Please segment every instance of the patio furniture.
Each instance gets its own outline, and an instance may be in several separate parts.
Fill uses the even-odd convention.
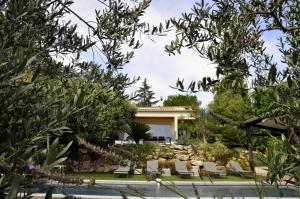
[[[175,163],[175,168],[177,172],[178,172],[180,176],[194,176],[194,172],[193,171],[189,171],[186,166],[186,163],[179,160],[176,160]]]
[[[253,177],[255,173],[252,171],[248,171],[243,169],[238,162],[234,161],[229,161],[229,163],[228,163],[231,168],[233,171],[235,173],[241,176],[242,177]]]
[[[128,175],[130,170],[131,170],[130,165],[131,165],[131,161],[128,161],[126,166],[119,165],[119,168],[114,171],[114,174],[125,175],[129,176]]]
[[[117,140],[113,141],[116,142],[113,144],[118,145],[122,145],[122,143],[123,145],[122,140]]]
[[[166,137],[166,143],[171,144],[172,138],[170,137]]]
[[[158,169],[158,160],[151,160],[147,161],[147,169],[146,167],[147,173],[152,174],[161,174],[159,170]]]
[[[165,142],[165,137],[161,136],[158,137],[158,142],[164,144]]]
[[[142,175],[143,173],[143,169],[139,168],[135,168],[137,169],[134,169],[134,175]]]
[[[57,165],[53,167],[56,168],[57,168],[60,174],[61,172],[63,174],[66,166],[64,165]]]
[[[171,176],[171,172],[170,168],[163,168],[162,171],[162,176]]]
[[[209,173],[215,176],[226,177],[226,171],[220,170],[217,169],[216,164],[217,163],[211,162],[204,162],[203,165],[204,170],[205,170]]]

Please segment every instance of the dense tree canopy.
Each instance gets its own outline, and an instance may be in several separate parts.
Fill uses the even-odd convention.
[[[134,106],[129,103],[129,101],[123,98],[113,91],[102,85],[98,83],[85,83],[82,78],[71,82],[73,89],[83,88],[85,95],[90,97],[85,99],[82,103],[83,109],[78,113],[68,118],[67,126],[71,128],[74,132],[72,138],[76,135],[81,137],[94,144],[104,146],[112,143],[118,132],[127,132],[130,130],[130,126],[134,119],[136,110]]]
[[[218,78],[226,77],[233,87],[237,87],[243,84],[244,80],[253,75],[253,86],[272,87],[277,96],[276,101],[278,106],[272,112],[273,115],[281,115],[295,125],[294,118],[300,116],[295,112],[299,112],[299,51],[299,39],[300,35],[299,12],[300,6],[299,2],[294,0],[282,1],[266,1],[215,0],[211,2],[200,1],[202,3],[196,3],[190,13],[184,13],[180,19],[171,19],[170,22],[176,29],[177,33],[177,37],[170,45],[166,46],[166,51],[172,54],[176,52],[180,52],[181,48],[191,48],[197,51],[201,57],[208,59],[217,65],[216,74]],[[276,63],[266,51],[265,42],[262,36],[267,32],[273,32],[280,31],[277,35],[279,40],[278,50],[282,55],[282,60]],[[189,88],[195,91],[199,88],[206,90],[212,85],[217,82],[210,77],[206,77],[198,82],[192,82]],[[287,80],[288,84],[286,89],[278,85]],[[178,88],[183,89],[182,82],[179,81]]]
[[[188,95],[183,95],[180,94],[176,95],[172,95],[168,96],[166,100],[164,100],[163,105],[166,106],[190,106],[194,108],[199,108],[201,104],[198,100],[197,97],[198,96]]]
[[[229,89],[228,91],[222,92],[215,94],[213,102],[209,104],[209,111],[212,112],[217,113],[228,118],[237,123],[242,122],[252,117],[251,104],[247,97],[244,97],[240,94],[235,93]],[[220,124],[216,118],[209,123],[209,129],[215,134],[220,141],[230,148],[235,147],[245,147],[246,145],[245,134],[246,136],[245,130],[239,129],[238,126],[231,124]]]
[[[159,101],[157,100],[155,100],[155,93],[151,90],[151,86],[147,83],[147,80],[146,77],[142,83],[142,85],[136,92],[136,96],[135,101],[137,101],[137,106],[146,106],[146,107],[154,105]]]
[[[0,135],[0,174],[0,198],[15,198],[19,188],[30,187],[40,174],[48,175],[54,166],[64,161],[63,157],[72,142],[65,147],[60,146],[58,136],[75,133],[97,143],[103,143],[120,131],[129,132],[135,110],[126,100],[125,89],[137,81],[118,71],[130,61],[134,54],[134,50],[141,46],[138,33],[155,34],[163,31],[163,26],[155,27],[151,31],[148,25],[140,20],[149,4],[149,0],[135,0],[129,2],[116,0],[104,1],[98,0],[101,9],[96,11],[96,19],[92,22],[88,22],[71,9],[72,0],[2,0],[0,4]],[[199,89],[216,91],[215,99],[210,108],[236,120],[243,120],[249,118],[249,101],[245,90],[254,89],[253,100],[257,113],[278,118],[289,126],[289,137],[283,139],[280,145],[269,149],[267,155],[267,163],[270,167],[268,178],[272,183],[288,175],[299,181],[299,138],[293,135],[299,126],[300,110],[300,14],[300,2],[296,0],[273,1],[251,0],[212,0],[214,1],[196,3],[191,12],[183,14],[180,19],[172,19],[166,22],[166,29],[176,27],[176,39],[166,46],[166,51],[171,54],[181,51],[181,48],[191,48],[213,63],[217,64],[216,79],[207,76],[198,82],[193,82],[188,86],[193,92]],[[266,50],[263,34],[278,30],[279,43],[278,47],[283,59],[277,64]],[[137,94],[138,106],[151,106],[157,103],[153,92],[145,79]],[[102,64],[80,61],[81,52],[94,48],[104,60]],[[88,36],[78,35],[77,26],[61,19],[67,14],[71,14],[79,19],[89,30]],[[184,91],[182,81],[178,81],[177,86]],[[251,78],[253,81],[245,87],[245,81]],[[233,133],[231,126],[222,130]],[[217,82],[222,83],[212,88]]]
[[[180,53],[182,48],[187,48],[195,50],[200,56],[209,60],[217,65],[216,72],[217,80],[210,77],[205,77],[198,82],[194,81],[189,85],[189,89],[195,92],[200,89],[207,90],[222,78],[226,78],[235,89],[244,86],[244,79],[251,79],[248,89],[260,87],[264,89],[269,87],[273,92],[275,101],[270,111],[266,115],[283,121],[290,128],[288,139],[294,146],[295,140],[299,144],[299,139],[295,134],[295,129],[299,128],[300,108],[300,80],[299,76],[300,72],[300,17],[299,13],[300,9],[300,2],[296,0],[277,1],[243,0],[221,0],[203,1],[195,4],[190,13],[183,13],[181,18],[177,19],[174,18],[167,22],[166,27],[170,22],[177,32],[176,37],[166,48],[166,51],[171,54]],[[278,37],[278,51],[267,52],[265,41],[263,37],[266,33],[275,33]],[[295,151],[291,150],[291,146],[287,146],[281,151],[276,151],[275,146],[272,152],[267,154],[270,155],[269,160],[277,160],[284,157],[295,155]],[[282,180],[283,175],[276,169],[271,169],[268,176],[272,176],[271,184],[272,183]],[[299,165],[299,161],[286,163],[281,169],[288,171],[291,165]],[[277,63],[273,58],[272,52],[281,52],[281,60]],[[177,86],[180,90],[184,90],[184,86],[182,81],[178,81]],[[299,175],[300,171],[298,169],[291,171],[290,175]],[[278,166],[278,162],[272,164]],[[289,142],[283,141],[286,145]],[[275,154],[282,154],[275,157]]]
[[[103,126],[106,121],[99,111],[111,112],[107,109],[112,109],[115,128],[122,126],[127,129],[124,118],[130,119],[131,107],[122,100],[127,97],[124,93],[125,88],[136,81],[128,78],[128,76],[117,71],[133,57],[133,51],[126,52],[122,47],[126,45],[136,49],[141,45],[136,37],[136,32],[144,30],[145,25],[139,19],[149,5],[149,1],[137,2],[129,5],[120,1],[107,1],[96,13],[95,23],[87,22],[70,8],[72,1],[31,0],[25,1],[5,0],[0,2],[0,107],[0,126],[1,130],[0,171],[1,175],[0,186],[0,198],[15,198],[19,187],[29,187],[35,179],[34,172],[41,172],[48,175],[52,167],[66,160],[62,156],[70,145],[60,152],[57,136],[73,132],[72,125],[80,126],[77,130],[83,127],[92,129],[102,121]],[[91,47],[96,47],[101,56],[106,58],[104,65],[80,61],[80,53],[87,50]],[[79,18],[90,30],[92,34],[86,37],[77,34],[76,26],[61,19],[69,12]],[[97,132],[107,135],[107,130],[102,129]],[[51,140],[55,140],[52,145],[48,144]],[[77,119],[74,123],[69,121],[73,119]],[[79,117],[80,113],[87,118]],[[90,132],[85,129],[83,133]],[[93,110],[89,116],[89,110]]]
[[[234,94],[231,90],[222,93],[216,94],[215,94],[213,102],[209,105],[209,110],[212,111],[219,113],[235,121],[244,121],[251,118],[253,116],[252,114],[251,105],[249,100],[247,97],[243,97],[239,94]]]
[[[250,94],[250,98],[252,105],[253,111],[254,111],[256,115],[262,115],[268,113],[270,113],[274,108],[276,99],[275,98],[273,91],[270,89],[261,89],[257,88],[255,92],[253,92]]]
[[[210,133],[207,128],[207,117],[208,117],[207,113],[204,108],[201,108],[201,101],[198,100],[197,96],[191,95],[185,95],[179,94],[177,95],[171,95],[163,102],[164,106],[189,106],[193,109],[192,115],[195,119],[187,122],[182,120],[179,123],[179,127],[180,131],[184,131],[183,135],[178,139],[182,139],[184,141],[189,143],[202,141],[204,137],[208,135]]]

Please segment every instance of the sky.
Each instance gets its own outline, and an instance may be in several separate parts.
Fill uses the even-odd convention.
[[[170,87],[175,85],[178,78],[183,79],[187,85],[192,80],[200,80],[206,76],[215,77],[215,65],[211,63],[207,60],[198,56],[193,50],[183,50],[182,53],[170,56],[164,51],[164,46],[170,42],[174,37],[172,34],[167,36],[159,37],[152,37],[153,41],[146,37],[141,38],[143,45],[140,49],[136,50],[134,58],[126,65],[122,71],[123,73],[127,73],[130,77],[135,77],[139,76],[141,80],[126,91],[129,94],[137,90],[141,85],[143,79],[146,77],[155,94],[156,99],[165,99],[170,95],[178,94],[182,93],[175,89]],[[151,6],[147,9],[143,19],[153,25],[158,24],[171,17],[180,17],[181,13],[190,11],[195,1],[193,0],[152,0]],[[88,21],[93,21],[95,16],[94,13],[95,8],[101,5],[95,0],[74,0],[74,4],[70,7],[82,17]],[[206,92],[200,92],[195,94],[202,103],[202,106],[205,107],[212,101],[213,97],[212,93]],[[267,51],[273,52],[276,47],[277,42],[276,37],[266,35],[265,39],[267,47]],[[86,27],[75,18],[70,16],[71,20],[75,23],[78,23],[78,30],[83,33],[87,31]],[[83,59],[87,60],[92,59],[92,53],[89,51],[83,55]],[[275,60],[280,60],[280,57],[275,55]],[[101,59],[97,58],[95,60],[101,62]]]

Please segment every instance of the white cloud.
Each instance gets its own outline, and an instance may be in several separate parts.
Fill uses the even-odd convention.
[[[209,76],[215,76],[215,67],[207,60],[199,57],[196,52],[189,50],[185,50],[180,54],[169,56],[164,50],[164,46],[170,42],[174,37],[174,33],[167,36],[156,37],[152,37],[155,41],[154,43],[146,37],[142,37],[144,45],[140,49],[136,51],[135,58],[125,67],[124,71],[128,73],[131,76],[140,76],[149,80],[149,83],[156,94],[157,99],[163,98],[166,99],[168,95],[172,95],[181,93],[175,89],[169,87],[174,86],[178,78],[185,80],[186,84],[193,80],[200,80],[204,77]],[[166,18],[178,15],[181,11],[176,11],[179,13],[172,13],[162,12],[154,7],[150,7],[147,11],[145,17],[146,21],[148,19],[153,24],[157,24],[164,21]],[[197,93],[198,99],[201,100],[203,105],[206,106],[212,99],[212,93],[199,92],[201,93]],[[140,85],[136,85],[129,89],[129,93],[135,91]]]
[[[155,43],[146,37],[141,38],[144,44],[141,48],[137,50],[134,59],[129,64],[125,66],[123,72],[128,73],[130,77],[136,76],[140,76],[149,80],[149,83],[156,94],[157,99],[160,99],[161,95],[165,100],[168,95],[180,93],[175,89],[170,88],[170,85],[175,85],[177,78],[184,78],[186,83],[188,83],[192,80],[199,80],[206,76],[215,76],[215,68],[206,60],[200,57],[194,52],[190,50],[184,50],[181,55],[169,56],[164,50],[164,46],[170,42],[173,37],[171,36],[153,38]],[[165,21],[165,19],[175,16],[179,16],[182,12],[186,11],[192,7],[193,1],[170,0],[166,1],[162,1],[154,0],[151,5],[147,10],[144,19],[152,24],[157,24]],[[95,13],[94,10],[99,3],[95,0],[83,1],[79,0],[75,0],[71,8],[80,15],[80,16],[89,21],[94,21],[95,17]],[[74,16],[68,16],[66,20],[71,19],[73,23],[77,23],[79,32],[86,34],[87,32],[87,27]],[[212,94],[201,92],[196,94],[205,107],[212,99]],[[128,91],[129,93],[135,91],[141,85],[139,84],[132,86]],[[93,56],[89,55],[85,55],[83,58],[85,59]]]

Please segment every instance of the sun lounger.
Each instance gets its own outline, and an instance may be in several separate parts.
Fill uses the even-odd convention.
[[[254,174],[255,173],[251,171],[247,171],[242,168],[238,162],[233,161],[229,161],[229,165],[233,171],[234,172],[243,177],[245,176],[252,177]]]
[[[113,174],[116,174],[123,175],[121,174],[126,175],[128,176],[130,169],[131,171],[130,164],[131,166],[131,161],[128,161],[127,165],[125,166],[119,165],[119,168],[113,172],[115,173]]]
[[[226,177],[226,171],[220,170],[218,170],[215,163],[213,162],[204,162],[203,165],[204,170],[205,170],[209,173],[215,176]]]
[[[147,168],[147,173],[152,174],[161,174],[159,170],[158,169],[158,160],[150,160],[148,161],[147,162],[147,166],[146,170]]]
[[[193,171],[189,171],[186,166],[186,163],[179,160],[176,160],[175,163],[175,168],[177,172],[178,172],[180,176],[194,176],[194,172]]]

